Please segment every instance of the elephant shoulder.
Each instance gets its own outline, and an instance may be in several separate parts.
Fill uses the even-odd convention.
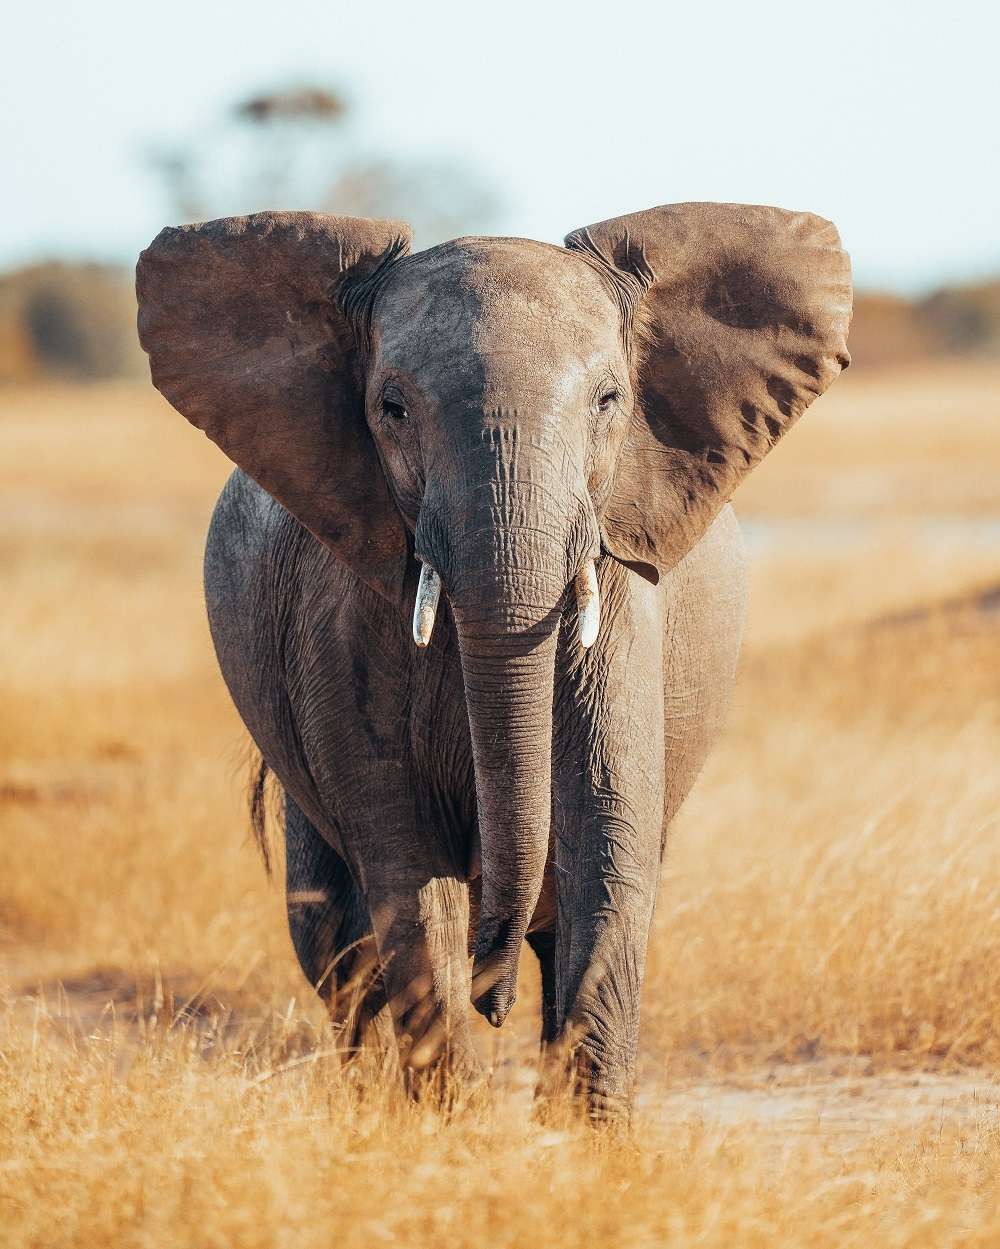
[[[212,633],[234,632],[260,634],[262,616],[317,618],[348,599],[366,594],[373,597],[331,551],[252,478],[237,468],[227,480],[216,503],[207,536],[204,564],[204,589]]]
[[[665,761],[665,821],[672,819],[700,771],[722,727],[732,691],[743,633],[746,599],[746,572],[742,537],[732,506],[726,505],[701,539],[665,578],[663,654],[664,703],[666,738]]]
[[[745,618],[747,585],[745,548],[741,529],[732,505],[727,503],[700,539],[666,577],[666,594],[668,613],[694,617],[699,628],[708,627],[715,633],[741,637]]]
[[[731,692],[744,631],[747,593],[746,561],[741,531],[732,507],[727,503],[700,540],[671,571],[666,578],[664,605],[664,676],[669,698],[681,692],[684,700],[684,713],[702,720],[708,740],[715,734]],[[675,704],[673,714],[681,713]]]
[[[206,547],[206,562],[213,565],[234,560],[244,561],[253,557],[254,552],[264,547],[289,514],[268,493],[237,467],[227,480],[216,502],[209,529]]]
[[[286,565],[307,545],[319,545],[283,506],[238,467],[227,480],[216,502],[207,536],[204,567],[205,589],[211,614],[213,602],[220,602],[245,593],[252,583],[264,576],[268,566]]]

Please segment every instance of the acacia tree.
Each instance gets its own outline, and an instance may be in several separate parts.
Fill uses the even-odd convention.
[[[352,107],[340,91],[314,85],[301,85],[255,94],[236,102],[218,123],[188,143],[154,147],[147,157],[164,184],[177,220],[193,220],[276,207],[319,210],[349,215],[403,218],[413,227],[416,246],[427,246],[459,233],[489,232],[501,208],[496,193],[463,163],[444,156],[426,160],[363,151],[351,131]]]

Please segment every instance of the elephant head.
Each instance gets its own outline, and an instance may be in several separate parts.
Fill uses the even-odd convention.
[[[483,892],[473,985],[476,1007],[499,1026],[513,999],[519,951],[540,892],[550,833],[554,662],[562,615],[579,611],[579,642],[593,642],[599,619],[593,561],[604,552],[655,584],[699,539],[744,476],[850,361],[845,347],[851,300],[848,261],[832,225],[814,216],[738,205],[684,204],[661,207],[575,231],[561,248],[525,240],[466,238],[410,256],[407,229],[397,223],[301,214],[263,214],[162,231],[138,267],[139,327],[157,388],[372,589],[402,612],[410,557],[422,564],[414,627],[418,644],[429,642],[441,586],[456,624],[473,745],[482,849]]]

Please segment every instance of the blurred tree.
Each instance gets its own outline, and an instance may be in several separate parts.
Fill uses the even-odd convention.
[[[495,192],[462,163],[444,158],[425,162],[362,151],[352,132],[353,106],[337,89],[307,84],[251,94],[228,109],[216,124],[204,128],[188,142],[156,144],[145,151],[145,160],[163,186],[170,201],[169,219],[187,221],[270,208],[311,209],[343,214],[401,218],[413,226],[416,247],[428,246],[456,234],[491,230],[500,206]],[[0,275],[0,382],[52,377],[80,380],[146,375],[145,362],[136,340],[132,270],[94,264],[45,263]]]
[[[402,218],[413,227],[416,247],[428,246],[456,234],[489,231],[501,207],[497,195],[478,175],[453,159],[427,161],[361,152],[349,130],[353,109],[341,91],[316,85],[296,85],[283,89],[255,93],[235,103],[219,126],[206,130],[188,144],[152,148],[146,158],[165,186],[175,219],[188,220],[275,208],[313,209],[342,214]]]
[[[462,166],[444,159],[424,165],[411,162],[373,160],[348,165],[327,191],[323,206],[327,211],[348,215],[402,219],[412,226],[417,248],[469,233],[488,233],[490,222],[497,216],[498,204],[495,194]]]
[[[278,120],[311,120],[336,121],[342,118],[349,109],[344,97],[334,91],[318,87],[303,86],[290,88],[283,91],[254,95],[235,105],[235,116],[247,118],[257,123]]]
[[[928,296],[920,305],[920,317],[923,324],[933,326],[945,349],[952,352],[1000,355],[1000,280],[994,279],[955,287],[945,287]]]
[[[27,267],[0,276],[0,381],[21,381],[44,377],[81,381],[143,375],[145,363],[136,339],[134,294],[130,272],[114,266],[52,262]]]

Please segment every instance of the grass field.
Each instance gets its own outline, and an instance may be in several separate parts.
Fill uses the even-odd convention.
[[[332,1061],[322,1013],[300,977],[285,929],[281,887],[268,885],[245,832],[246,741],[216,671],[200,599],[200,550],[215,491],[229,470],[219,454],[144,387],[8,391],[0,394],[0,560],[4,592],[0,644],[0,1244],[22,1246],[514,1245],[983,1246],[1000,1243],[1000,434],[1000,369],[959,364],[843,379],[740,492],[752,564],[751,626],[727,732],[674,829],[647,976],[636,1131],[628,1142],[531,1117],[536,991],[527,967],[518,1006],[502,1033],[479,1030],[495,1088],[446,1120]]]

